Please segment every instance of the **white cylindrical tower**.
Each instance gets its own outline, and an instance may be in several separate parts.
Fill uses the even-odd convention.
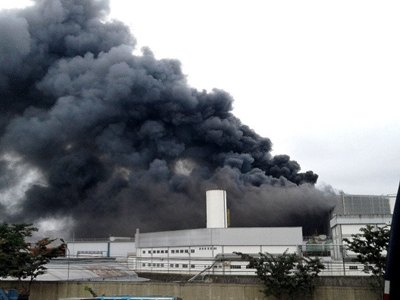
[[[206,193],[206,207],[207,217],[206,215],[207,221],[207,228],[227,228],[227,211],[226,190],[207,190]]]

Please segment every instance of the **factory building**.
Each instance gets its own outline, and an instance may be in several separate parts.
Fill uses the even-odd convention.
[[[228,228],[227,205],[226,192],[222,190],[208,190],[206,194],[207,228],[148,233],[136,233],[136,256],[130,259],[130,266],[139,272],[149,272],[197,274],[203,271],[214,274],[228,274],[233,270],[237,275],[240,268],[246,270],[247,263],[240,261],[234,252],[253,253],[266,252],[280,254],[286,251],[292,253],[297,251],[303,240],[301,227],[237,228]]]
[[[221,273],[225,274],[232,269],[246,269],[246,263],[239,261],[223,262],[217,263],[224,258],[235,257],[234,252],[253,253],[266,252],[280,254],[287,250],[292,253],[297,251],[299,246],[302,242],[302,227],[283,227],[281,228],[210,228],[149,233],[139,234],[136,238],[137,255],[131,262],[136,271],[144,272],[197,273],[212,267],[210,273]]]
[[[127,261],[129,268],[138,272],[174,273],[198,275],[202,274],[247,275],[254,274],[254,269],[247,269],[247,262],[241,261],[235,252],[239,252],[256,255],[261,253],[281,254],[286,251],[309,256],[320,256],[326,265],[325,275],[338,275],[345,274],[362,275],[362,267],[353,263],[345,266],[341,263],[345,257],[349,263],[354,254],[343,248],[343,238],[350,238],[352,234],[359,233],[359,229],[369,224],[380,226],[390,224],[392,215],[392,208],[391,198],[387,196],[365,196],[341,194],[338,198],[337,205],[331,214],[330,223],[332,237],[319,236],[307,241],[303,239],[301,227],[229,228],[229,214],[227,208],[227,199],[225,190],[208,190],[206,194],[206,228],[158,232],[142,233],[137,229],[134,240],[129,238],[112,238],[101,241],[74,241],[68,243],[69,257],[118,257]]]

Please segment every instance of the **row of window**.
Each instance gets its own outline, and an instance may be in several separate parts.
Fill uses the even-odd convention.
[[[142,263],[142,267],[151,267],[164,268],[164,263]],[[169,267],[172,268],[187,268],[190,266],[187,264],[170,264]],[[230,269],[240,269],[243,267],[240,265],[230,265]],[[190,268],[193,269],[197,266],[193,264],[192,265],[191,263]],[[214,268],[222,268],[221,264],[217,266],[214,266]],[[203,267],[205,266],[200,266]]]
[[[170,252],[167,250],[148,250],[147,253],[150,254],[167,254]],[[187,249],[172,249],[171,252],[172,254],[179,253],[189,253],[189,250]],[[190,249],[190,253],[195,253],[195,251],[194,249]],[[146,250],[142,250],[142,253],[145,254],[146,254]]]
[[[372,270],[374,268],[371,266],[363,266],[364,270],[364,272],[367,272]],[[352,265],[350,265],[349,268],[351,270],[358,270],[358,266]]]
[[[142,263],[142,266],[145,267],[153,267],[164,268],[164,264],[162,263]],[[187,264],[169,264],[170,268],[188,268],[189,265]],[[192,264],[191,263],[190,268],[194,269],[196,265]]]
[[[172,249],[171,252],[172,254],[177,253],[189,253],[189,250],[187,249]],[[195,249],[190,249],[190,253],[195,253]]]
[[[230,265],[229,268],[232,269],[240,269],[243,267],[240,265]],[[213,266],[214,269],[218,269],[217,268],[221,269],[224,267],[221,265],[217,265]],[[245,267],[246,269],[248,268],[246,267]]]
[[[199,250],[217,250],[217,247],[200,247]]]
[[[147,253],[146,250],[142,250],[143,255],[144,254],[148,253],[149,254],[168,254],[169,252],[169,250],[147,250]],[[170,250],[172,254],[183,253],[189,253],[189,250],[190,250],[190,253],[195,253],[195,249],[171,249],[172,250]],[[217,247],[199,247],[199,250],[217,250]]]

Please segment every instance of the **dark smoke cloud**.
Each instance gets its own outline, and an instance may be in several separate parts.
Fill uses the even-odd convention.
[[[233,99],[226,92],[216,89],[211,92],[198,91],[188,86],[178,60],[167,59],[157,60],[149,49],[143,49],[143,55],[133,55],[135,40],[125,25],[117,21],[105,22],[109,10],[107,1],[90,0],[36,0],[34,6],[21,10],[0,12],[0,117],[1,155],[14,155],[27,164],[40,170],[46,184],[34,185],[28,189],[17,211],[7,211],[5,218],[12,221],[34,221],[47,218],[72,217],[75,221],[75,231],[82,236],[114,234],[132,235],[137,226],[143,231],[203,227],[205,223],[205,189],[218,187],[227,189],[231,209],[233,226],[271,226],[304,225],[306,233],[325,230],[323,218],[332,206],[327,194],[313,188],[318,176],[311,171],[301,174],[299,164],[285,155],[271,156],[271,140],[259,136],[231,113]],[[0,193],[5,187],[6,178],[15,179],[3,160],[0,164]]]

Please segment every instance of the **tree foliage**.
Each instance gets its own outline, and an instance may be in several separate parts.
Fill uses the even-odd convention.
[[[38,230],[29,224],[12,224],[2,223],[0,226],[0,277],[14,276],[15,273],[24,265],[27,253],[29,252],[29,243],[26,242],[26,238],[31,237],[33,232]]]
[[[310,258],[302,257],[296,254],[290,254],[285,251],[282,255],[276,256],[269,253],[259,253],[258,258],[247,254],[237,253],[239,255],[245,260],[249,261],[248,268],[255,268],[257,276],[262,280],[265,286],[264,292],[266,296],[272,295],[280,299],[283,297],[289,297],[292,299],[296,299],[296,297],[311,295],[315,286],[315,279],[324,267],[318,258]]]
[[[44,274],[47,269],[45,265],[50,262],[50,260],[56,257],[60,256],[64,254],[64,244],[60,245],[56,247],[50,247],[50,244],[56,240],[54,239],[44,238],[34,243],[30,248],[30,251],[26,253],[24,263],[12,276],[22,279],[29,278],[31,282],[38,276]]]
[[[378,226],[368,225],[360,229],[361,232],[356,234],[352,234],[350,239],[343,239],[347,245],[347,249],[356,253],[358,262],[364,264],[364,272],[370,274],[375,278],[379,288],[382,288],[383,282],[383,278],[386,266],[386,257],[390,236],[390,230],[388,226]]]
[[[53,258],[63,255],[65,247],[64,243],[55,247],[50,247],[50,244],[56,240],[44,238],[33,243],[29,243],[27,239],[32,237],[33,232],[38,230],[30,224],[12,224],[2,223],[0,226],[0,278],[11,277],[17,277],[19,280],[29,278],[28,292],[31,282],[38,276],[44,274],[47,269],[45,265]]]

